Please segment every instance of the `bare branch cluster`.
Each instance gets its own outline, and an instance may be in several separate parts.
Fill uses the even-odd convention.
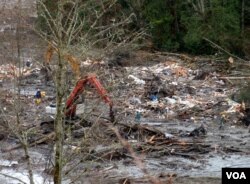
[[[39,12],[38,10],[39,15],[46,23],[46,29],[38,32],[43,38],[52,43],[55,48],[58,47],[58,43],[61,37],[67,51],[74,55],[83,56],[90,55],[91,51],[97,49],[102,50],[98,54],[111,53],[120,47],[131,46],[134,42],[143,37],[145,33],[144,29],[133,28],[133,23],[137,18],[134,12],[128,15],[122,12],[119,3],[115,0],[89,1],[61,1],[60,4],[62,13],[60,20],[57,14],[51,11],[44,1],[38,1]],[[58,35],[59,27],[62,35]]]

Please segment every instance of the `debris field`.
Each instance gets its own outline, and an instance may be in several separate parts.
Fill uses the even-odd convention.
[[[67,122],[65,126],[65,155],[71,155],[67,160],[65,167],[68,179],[72,180],[78,172],[82,171],[81,178],[87,178],[94,174],[107,183],[111,180],[123,183],[133,182],[137,183],[146,182],[145,178],[156,177],[163,181],[172,179],[178,183],[182,177],[211,177],[216,179],[220,177],[220,168],[232,164],[236,157],[244,166],[249,160],[250,137],[246,112],[248,105],[240,101],[234,101],[233,95],[239,90],[232,82],[223,78],[223,73],[211,69],[208,63],[202,67],[192,67],[197,63],[191,63],[178,56],[174,56],[170,54],[148,53],[144,51],[138,51],[127,57],[119,58],[119,62],[109,59],[91,64],[89,60],[82,63],[84,72],[88,66],[95,70],[113,102],[116,120],[114,124],[109,121],[107,107],[90,87],[84,95],[84,105],[78,107],[77,112],[79,119]],[[45,77],[40,66],[35,64],[31,66],[23,66],[20,87],[20,119],[22,130],[27,130],[32,153],[38,148],[39,152],[45,155],[52,155],[54,135],[53,124],[40,124],[47,121],[48,117],[53,120],[52,115],[46,114],[45,107],[55,102],[55,88],[52,81],[48,83],[43,82]],[[16,152],[21,146],[16,136],[8,132],[5,125],[16,121],[13,109],[18,92],[11,83],[17,77],[17,72],[12,72],[9,68],[16,70],[16,66],[8,65],[1,65],[1,97],[2,112],[6,115],[1,120],[1,141],[6,146],[1,148],[5,159],[10,159],[10,152]],[[45,90],[46,96],[38,106],[34,102],[34,96],[37,89]],[[40,170],[49,175],[43,164],[47,165],[44,160],[33,164]],[[18,166],[21,158],[17,158],[17,166],[20,170],[23,166]],[[74,86],[74,79],[70,83],[69,90]],[[215,162],[218,170],[214,171]],[[143,166],[138,166],[141,162]]]

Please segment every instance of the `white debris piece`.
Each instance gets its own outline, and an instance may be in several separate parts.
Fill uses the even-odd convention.
[[[191,108],[195,106],[195,104],[185,100],[184,101],[182,100],[180,101],[179,102],[179,103],[188,107],[189,108]]]
[[[239,111],[239,110],[242,105],[242,104],[236,102],[228,98],[226,100],[229,106],[230,106],[228,110],[224,111],[224,113],[234,113],[238,111]]]
[[[165,133],[165,137],[170,139],[175,137],[174,136],[174,135],[167,133]]]
[[[176,100],[172,98],[166,97],[165,96],[165,100],[166,100],[168,104],[175,104],[176,102]]]
[[[139,108],[134,111],[138,112],[142,113],[146,111],[145,110],[141,108]]]
[[[229,106],[237,106],[241,104],[229,98],[226,99],[226,100]]]
[[[11,167],[13,165],[17,165],[18,163],[18,161],[16,161],[4,160],[0,159],[0,166]]]
[[[145,81],[138,78],[132,75],[129,75],[128,78],[132,78],[136,84],[143,85],[145,85]]]
[[[129,97],[129,103],[133,105],[137,104],[141,104],[141,100],[139,98],[135,97],[131,97],[130,99]]]
[[[177,86],[179,84],[176,82],[171,82],[170,84]]]
[[[178,103],[182,105],[184,105],[188,108],[191,108],[195,106],[195,104],[191,102],[186,100],[182,100],[179,96],[173,96],[174,100],[175,98],[177,102]]]
[[[55,115],[56,113],[56,106],[54,105],[49,105],[51,106],[46,106],[46,112],[47,114],[51,114]]]

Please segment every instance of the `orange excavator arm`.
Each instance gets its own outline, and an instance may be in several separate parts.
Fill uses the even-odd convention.
[[[105,103],[109,104],[110,108],[110,116],[112,123],[114,120],[114,115],[112,107],[113,107],[113,104],[109,97],[108,98],[107,92],[101,84],[97,78],[96,75],[92,74],[89,75],[79,80],[78,81],[75,87],[71,93],[68,99],[67,98],[66,107],[65,116],[68,117],[74,117],[76,114],[76,106],[75,102],[79,97],[80,94],[83,93],[85,85],[89,83],[94,86],[101,97],[104,101]]]

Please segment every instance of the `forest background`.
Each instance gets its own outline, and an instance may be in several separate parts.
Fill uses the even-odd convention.
[[[128,25],[130,30],[139,30],[144,27],[147,31],[146,38],[140,42],[146,43],[146,47],[157,50],[177,52],[183,52],[193,54],[216,54],[219,50],[210,43],[215,43],[227,51],[237,55],[246,59],[249,59],[250,55],[250,1],[240,0],[162,0],[118,0],[118,3],[110,11],[106,13],[102,20],[97,23],[100,25],[106,25],[108,20],[112,24],[122,14],[124,16],[134,14],[133,23]],[[51,14],[56,16],[57,8],[57,1],[44,0]],[[38,19],[38,26],[42,29],[46,29],[43,18]],[[78,15],[84,17],[85,12],[80,11]],[[96,4],[96,9],[101,8],[97,2]],[[84,24],[84,25],[88,31],[88,24]],[[92,1],[92,8],[95,1]],[[86,2],[82,0],[82,4]],[[126,32],[121,33],[126,35]],[[101,35],[104,37],[107,35]]]

